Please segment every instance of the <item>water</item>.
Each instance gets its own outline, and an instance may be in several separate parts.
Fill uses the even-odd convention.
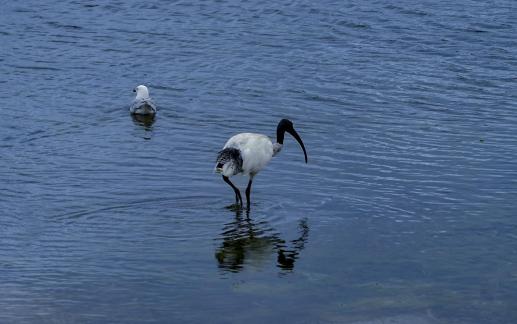
[[[28,1],[2,3],[0,21],[1,170],[0,175],[0,323],[287,323],[515,323],[517,319],[517,222],[515,215],[517,192],[516,32],[517,5],[514,1],[400,1],[301,1],[263,4],[257,1],[87,2]],[[232,209],[233,191],[213,171],[215,155],[229,137],[244,130],[273,135],[280,118],[292,119],[308,150],[309,164],[303,164],[303,153],[292,138],[254,182],[251,212]],[[160,110],[154,123],[130,119],[127,110],[137,84],[147,84]]]

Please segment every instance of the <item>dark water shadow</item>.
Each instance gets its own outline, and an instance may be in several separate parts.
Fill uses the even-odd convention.
[[[256,266],[260,264],[265,260],[269,259],[272,254],[276,256],[276,266],[283,271],[290,271],[294,269],[295,264],[307,242],[309,233],[309,227],[306,218],[301,219],[298,224],[298,238],[288,241],[282,238],[280,233],[273,228],[266,220],[257,221],[253,220],[250,215],[250,210],[245,210],[231,206],[230,210],[235,214],[235,218],[230,222],[224,225],[219,238],[221,242],[215,253],[215,257],[221,270],[231,272],[238,272],[250,265]]]
[[[147,131],[152,131],[152,127],[155,122],[156,118],[155,115],[143,115],[131,114],[131,117],[135,125],[141,126]]]
[[[131,114],[131,116],[133,123],[137,126],[142,127],[145,133],[144,134],[143,138],[147,140],[151,139],[152,135],[153,127],[154,122],[155,123],[156,119],[155,115],[143,115]]]

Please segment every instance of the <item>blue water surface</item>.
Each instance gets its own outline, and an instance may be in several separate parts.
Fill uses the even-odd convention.
[[[0,323],[517,323],[517,36],[517,2],[511,0],[401,1],[128,1],[3,1],[0,9]],[[213,170],[216,154],[230,136],[244,131],[274,135],[279,119],[290,118],[307,146],[309,163],[305,165],[302,151],[294,140],[287,136],[283,151],[255,178],[250,211],[232,208],[234,193]],[[146,84],[160,109],[154,121],[133,120],[127,111],[137,84]],[[242,189],[248,179],[234,178]]]

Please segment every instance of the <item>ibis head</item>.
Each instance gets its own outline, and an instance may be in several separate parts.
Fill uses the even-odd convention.
[[[293,124],[290,120],[286,119],[282,119],[279,123],[277,127],[277,143],[282,144],[283,144],[284,136],[285,132],[286,132],[293,136],[299,144],[301,147],[304,153],[305,159],[306,164],[308,160],[306,150],[303,142],[301,138],[294,128]]]

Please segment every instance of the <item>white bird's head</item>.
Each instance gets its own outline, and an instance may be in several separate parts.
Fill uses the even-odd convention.
[[[149,96],[149,92],[148,88],[144,85],[138,85],[137,87],[133,89],[133,92],[136,92],[136,99],[141,99],[148,98]]]

